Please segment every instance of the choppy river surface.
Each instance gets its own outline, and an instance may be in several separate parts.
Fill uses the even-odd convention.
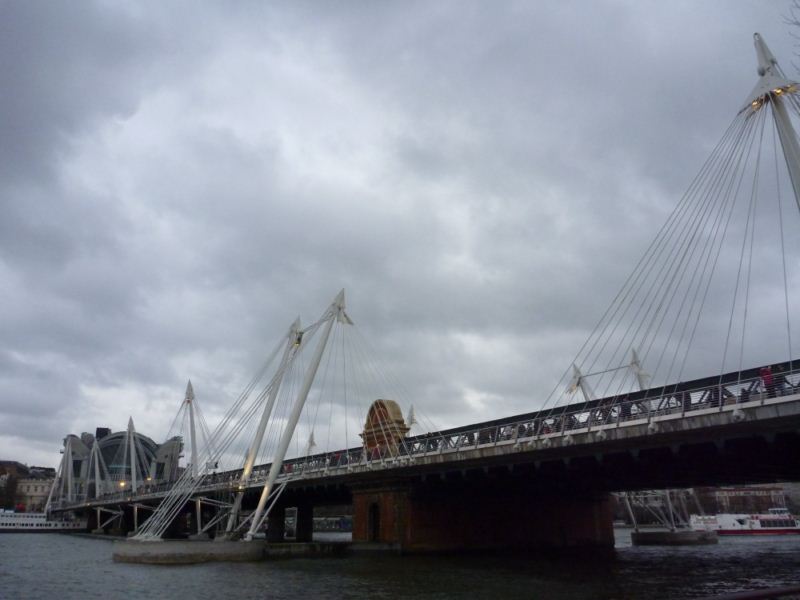
[[[699,598],[748,589],[800,584],[800,536],[732,538],[721,538],[719,545],[677,548],[659,547],[631,547],[627,530],[618,530],[615,555],[607,557],[587,555],[560,558],[481,556],[438,557],[360,556],[343,558],[297,559],[255,563],[216,563],[186,566],[155,566],[112,563],[110,542],[59,534],[0,534],[0,599],[66,599],[122,598],[130,600],[149,598],[234,599],[399,599],[422,598],[443,599],[489,598],[496,600],[535,598],[557,599]]]

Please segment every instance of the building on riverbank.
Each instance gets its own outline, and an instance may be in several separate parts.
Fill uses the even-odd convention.
[[[29,476],[18,480],[17,485],[18,506],[23,506],[26,512],[40,512],[44,511],[48,496],[55,479],[55,469],[47,467],[29,467]]]
[[[64,438],[63,461],[56,479],[57,494],[65,498],[80,498],[93,497],[97,492],[104,493],[123,487],[134,481],[151,486],[173,483],[180,475],[179,461],[183,447],[183,439],[179,436],[173,437],[161,444],[146,436],[133,430],[130,423],[128,430],[113,432],[107,427],[97,427],[95,434],[84,432],[79,436],[70,433]]]

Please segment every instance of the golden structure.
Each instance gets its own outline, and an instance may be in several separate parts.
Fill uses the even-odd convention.
[[[401,411],[396,401],[385,399],[378,399],[372,403],[368,411],[363,433],[360,434],[366,451],[381,455],[387,455],[396,456],[398,452],[398,447],[401,441],[406,435],[410,428],[405,422]]]

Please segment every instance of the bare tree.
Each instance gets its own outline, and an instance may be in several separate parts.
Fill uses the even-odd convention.
[[[6,480],[6,483],[4,488],[0,494],[0,503],[2,508],[10,509],[14,509],[16,506],[18,498],[17,489],[17,478],[14,474],[9,474]]]
[[[789,26],[789,33],[795,41],[794,43],[795,49],[794,54],[796,59],[800,58],[800,0],[793,0],[789,8],[789,14],[784,17],[784,23]],[[795,70],[795,71],[800,72],[797,60],[792,60],[791,63]]]

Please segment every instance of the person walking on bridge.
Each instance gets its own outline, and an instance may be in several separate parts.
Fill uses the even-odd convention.
[[[775,389],[774,380],[771,368],[768,366],[760,368],[760,375],[764,389],[766,392],[768,398],[775,398]]]

